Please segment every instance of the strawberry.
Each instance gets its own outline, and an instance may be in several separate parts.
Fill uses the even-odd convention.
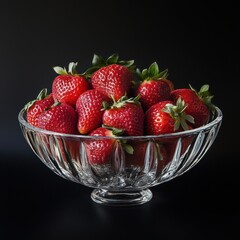
[[[181,149],[180,153],[178,147],[177,149],[178,140],[179,142],[179,137],[175,137],[166,139],[162,139],[162,143],[165,147],[167,151],[167,163],[172,161],[174,159],[174,155],[177,153],[178,155],[179,153],[182,159],[183,155],[187,154],[187,152],[189,148],[194,141],[194,136],[188,135],[190,136],[185,136],[181,137]],[[192,129],[190,125],[189,127],[191,129]]]
[[[145,168],[150,169],[148,170],[156,168],[158,173],[160,173],[166,165],[167,163],[168,157],[167,151],[165,147],[165,145],[158,143],[154,143],[154,148],[148,147],[149,142],[141,141],[134,140],[134,141],[128,143],[133,149],[132,153],[129,154],[127,151],[125,159],[126,163],[126,167],[139,167],[143,170]],[[151,150],[155,152],[153,154],[149,154],[149,150],[150,152]]]
[[[73,106],[75,105],[76,101],[80,94],[81,94],[90,88],[90,86],[86,78],[82,75],[78,75],[76,71],[76,69],[77,63],[71,62],[70,64],[69,62],[68,72],[65,68],[57,67],[59,66],[54,67],[55,72],[59,74],[54,80],[52,86],[53,97],[55,100],[60,102],[69,104]]]
[[[140,95],[140,102],[141,102],[144,109],[146,110],[152,106],[153,105],[161,101],[169,100],[170,98],[170,93],[172,89],[173,91],[173,85],[171,81],[167,79],[168,71],[167,69],[162,71],[163,72],[159,72],[158,64],[156,62],[152,63],[148,69],[145,69],[141,72],[138,68],[136,71],[141,80],[140,85],[138,86],[136,91],[136,95]]]
[[[38,122],[39,116],[45,109],[50,107],[54,102],[52,95],[53,94],[47,95],[47,89],[45,88],[46,89],[42,89],[35,100],[31,101],[25,105],[24,109],[27,111],[27,115],[26,116],[28,123],[34,126],[38,127]]]
[[[182,100],[184,100],[187,105],[188,103],[188,106],[185,111],[185,112],[193,117],[195,123],[191,125],[195,128],[199,127],[207,123],[209,119],[210,115],[210,111],[214,111],[214,106],[211,102],[213,96],[210,95],[209,88],[209,84],[208,86],[207,84],[202,86],[199,92],[198,92],[190,86],[192,88],[175,89],[175,90],[171,92],[171,98],[175,103],[180,96]]]
[[[193,117],[185,113],[185,108],[186,110],[187,106],[184,101],[179,98],[176,103],[176,105],[171,101],[169,100],[160,102],[155,104],[149,108],[145,114],[145,118],[146,134],[151,135],[156,135],[168,133],[172,133],[176,131],[186,130],[190,129],[186,121],[193,123],[194,121]]]
[[[134,75],[131,70],[134,66],[133,67],[134,60],[124,61],[119,61],[119,56],[115,54],[111,56],[106,60],[99,56],[95,54],[92,63],[93,67],[87,70],[86,73],[87,75],[91,74],[91,81],[93,88],[104,94],[110,98],[114,97],[115,101],[119,99],[124,95],[130,91],[131,83],[134,79]]]
[[[111,107],[105,105],[105,109],[106,109],[103,114],[103,124],[105,125],[123,130],[125,135],[134,136],[144,135],[143,134],[144,114],[143,110],[139,101],[139,96],[138,96],[134,98],[127,98],[126,96],[122,96],[117,102],[113,98],[114,102]]]
[[[145,141],[139,141],[135,140],[137,141],[130,141],[128,144],[132,147],[133,151],[129,153],[127,152],[126,151],[125,158],[125,163],[126,167],[133,167],[137,166],[138,167],[142,167],[144,166],[144,162],[147,146],[147,142]]]
[[[92,90],[88,90],[79,96],[76,103],[76,110],[78,114],[78,125],[77,123],[79,133],[82,134],[86,134],[93,130],[102,125],[102,119],[103,113],[102,109],[103,105],[103,102],[109,100],[106,96],[94,89],[90,89]]]
[[[38,126],[43,129],[56,132],[70,134],[76,134],[77,132],[77,127],[76,129],[77,123],[77,114],[75,110],[72,106],[65,103],[56,102],[49,108],[40,114],[39,119]]]
[[[110,162],[113,154],[113,148],[116,141],[114,138],[101,138],[97,139],[93,139],[84,141],[86,150],[86,155],[87,153],[89,163],[92,164],[105,164]],[[109,137],[114,137],[115,135],[112,130],[106,128],[100,127],[93,131],[88,135],[92,136]]]

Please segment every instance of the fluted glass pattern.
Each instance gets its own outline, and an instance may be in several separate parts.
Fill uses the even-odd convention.
[[[197,164],[212,145],[216,137],[222,121],[222,112],[218,107],[216,113],[208,124],[199,128],[183,132],[177,133],[154,136],[128,137],[115,137],[116,141],[111,150],[111,155],[106,163],[102,164],[92,164],[89,158],[88,147],[91,141],[100,141],[111,137],[94,137],[79,135],[71,135],[56,133],[39,129],[31,126],[27,123],[25,118],[26,112],[21,110],[18,117],[23,134],[28,143],[34,152],[42,162],[56,174],[66,179],[90,187],[115,191],[124,190],[141,190],[170,180],[184,173]],[[131,145],[134,149],[134,154],[130,155],[123,149],[123,142]]]

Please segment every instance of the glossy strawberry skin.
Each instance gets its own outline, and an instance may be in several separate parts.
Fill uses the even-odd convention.
[[[136,136],[143,135],[144,123],[144,113],[140,104],[126,103],[125,105],[119,108],[116,108],[105,110],[103,116],[103,124],[119,129],[123,130],[125,135],[134,136]]]
[[[43,129],[60,133],[72,134],[76,134],[77,132],[77,127],[76,129],[77,123],[77,114],[75,110],[72,106],[65,103],[61,103],[60,105],[54,106],[40,114],[38,127]]]
[[[145,126],[146,134],[149,135],[156,135],[168,133],[172,133],[174,132],[174,128],[175,120],[167,113],[162,110],[165,108],[166,104],[173,104],[173,102],[169,100],[165,101],[163,101],[155,104],[146,111],[145,116]]]
[[[106,96],[94,89],[92,89],[87,91],[80,95],[76,103],[76,110],[78,114],[78,125],[77,123],[78,130],[80,134],[86,134],[101,126],[102,122],[103,110],[102,112],[103,102],[109,99]]]
[[[152,106],[153,105],[161,101],[169,100],[171,91],[169,84],[167,82],[160,80],[144,80],[137,89],[136,94],[137,95],[139,94],[141,98],[140,97],[140,102],[141,102],[144,109],[146,110]]]
[[[38,124],[39,116],[45,109],[50,107],[54,102],[52,94],[49,95],[41,100],[37,100],[27,111],[27,119],[28,123],[36,127],[38,127]]]
[[[209,119],[210,113],[209,109],[208,108],[205,104],[198,96],[194,91],[190,89],[185,88],[183,89],[176,89],[171,92],[171,100],[172,98],[173,102],[176,102],[179,97],[181,97],[181,99],[185,101],[185,102],[188,106],[185,111],[186,113],[187,114],[191,115],[194,119],[195,124],[191,124],[194,128],[199,127],[207,123]]]
[[[53,82],[52,87],[53,98],[58,101],[64,103],[74,106],[80,94],[81,94],[90,88],[90,86],[88,82],[85,77],[78,75],[73,75],[67,74],[65,75],[60,75],[55,78]]]
[[[124,94],[129,92],[131,86],[131,82],[133,79],[133,74],[127,67],[120,65],[116,64],[112,64],[101,68],[94,73],[93,74],[91,80],[93,88],[104,94],[110,98],[114,97],[115,101],[116,100],[120,99]]]
[[[94,165],[95,164],[105,164],[110,162],[112,157],[113,148],[116,141],[114,138],[103,139],[99,138],[101,139],[95,139],[85,140],[84,143],[89,163]],[[108,136],[112,137],[113,136],[112,131],[102,127],[99,127],[93,131],[88,135],[93,136],[100,136],[104,137]]]

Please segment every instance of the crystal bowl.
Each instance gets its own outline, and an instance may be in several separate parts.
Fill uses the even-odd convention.
[[[108,161],[102,164],[92,163],[91,157],[88,150],[89,144],[99,144],[104,140],[114,138],[112,137],[107,137],[80,135],[64,134],[48,131],[34,127],[27,123],[26,118],[26,112],[23,108],[19,113],[18,118],[23,135],[33,151],[43,163],[55,173],[65,179],[93,188],[91,195],[92,200],[100,204],[124,206],[142,204],[151,200],[152,194],[150,187],[163,183],[183,174],[197,164],[203,157],[213,143],[218,133],[222,120],[223,115],[218,107],[207,124],[201,127],[186,131],[169,134],[146,136],[129,136],[115,137],[115,144],[113,144],[111,153]],[[134,154],[128,154],[123,147],[123,143],[131,145],[134,150]]]

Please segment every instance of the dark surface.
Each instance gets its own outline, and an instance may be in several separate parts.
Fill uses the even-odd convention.
[[[159,8],[154,1],[126,1],[116,2],[104,1],[80,1],[62,2],[56,1],[38,2],[4,1],[0,8],[0,66],[1,70],[0,85],[1,116],[0,121],[0,187],[1,191],[0,240],[25,239],[95,239],[100,236],[106,239],[120,238],[129,239],[137,238],[178,239],[239,239],[240,214],[239,209],[239,139],[238,115],[240,62],[239,58],[239,8],[231,1],[211,6],[202,2],[195,2],[191,4],[176,3],[171,1],[161,1]],[[161,69],[169,68],[169,77],[177,87],[188,87],[188,83],[197,88],[206,83],[210,83],[210,88],[215,96],[214,103],[222,109],[224,116],[223,123],[216,141],[198,165],[183,175],[171,181],[152,188],[154,196],[151,202],[141,206],[122,208],[100,206],[92,202],[90,198],[91,189],[62,179],[49,170],[33,153],[23,138],[17,119],[18,113],[25,103],[33,99],[43,87],[47,87],[50,91],[52,80],[56,75],[52,69],[54,65],[67,66],[70,61],[78,61],[80,73],[90,65],[94,52],[106,57],[115,52],[119,53],[121,59],[135,59],[136,63],[141,69],[149,66],[153,61],[157,61]]]

